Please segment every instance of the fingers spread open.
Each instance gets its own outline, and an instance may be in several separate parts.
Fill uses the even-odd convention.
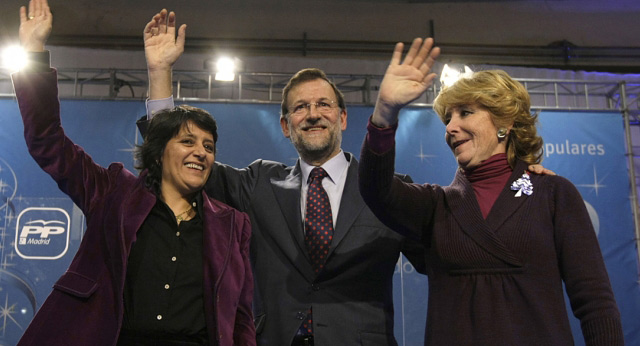
[[[412,65],[414,62],[419,51],[419,49],[422,43],[422,39],[420,38],[415,38],[412,43],[410,48],[403,62],[403,65]]]
[[[28,18],[32,18],[34,17],[35,7],[34,0],[30,0],[28,6]]]
[[[44,16],[50,16],[51,14],[50,9],[46,0],[44,0],[42,4],[42,11]]]
[[[160,17],[158,20],[158,32],[161,33],[165,33],[167,29],[167,17],[168,17],[166,8],[165,10],[164,8],[160,13]]]
[[[144,38],[146,38],[152,36],[152,29],[156,24],[156,22],[153,18],[152,20],[148,22],[145,26],[143,33]]]
[[[440,47],[436,47],[432,49],[431,50],[421,66],[420,65],[420,70],[423,74],[427,74],[431,69],[440,53]]]
[[[171,11],[168,16],[167,30],[166,31],[167,33],[173,35],[171,36],[175,36],[175,32],[176,18],[175,13],[172,11]]]
[[[27,17],[26,13],[26,9],[25,6],[21,6],[19,11],[20,17],[20,23],[22,24],[28,20]]]
[[[434,73],[429,73],[424,75],[426,76],[424,77],[422,82],[425,84],[431,84],[434,79],[435,79],[437,75]]]
[[[39,0],[33,0],[33,14],[29,18],[39,16],[41,11],[41,1]],[[30,13],[32,12],[30,11],[29,11]]]
[[[390,64],[393,65],[397,65],[400,63],[402,55],[402,53],[404,45],[402,42],[398,42],[395,47],[393,52],[392,57]]]
[[[420,47],[414,60],[412,65],[417,68],[420,68],[427,58],[431,49],[432,43],[433,45],[433,41],[431,38],[427,38]]]
[[[179,28],[178,31],[178,35],[176,41],[176,45],[182,47],[184,47],[185,43],[186,33],[186,29],[187,25],[186,24],[182,24]]]

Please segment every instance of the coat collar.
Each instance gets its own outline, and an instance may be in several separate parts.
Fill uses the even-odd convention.
[[[457,172],[452,184],[445,189],[445,195],[450,209],[460,228],[480,246],[494,256],[509,264],[519,267],[523,265],[521,259],[503,243],[495,231],[514,213],[519,209],[530,196],[514,197],[515,191],[510,191],[510,183],[522,175],[527,166],[524,162],[518,162],[512,174],[492,208],[486,220],[483,218],[471,184],[461,172]]]
[[[122,215],[123,231],[124,251],[122,255],[124,260],[128,257],[131,246],[136,239],[136,232],[138,231],[156,203],[156,197],[145,185],[145,180],[148,172],[145,169],[139,176],[131,191],[128,192],[128,196],[120,206],[120,214]]]
[[[528,164],[519,160],[515,166],[513,171],[507,182],[487,217],[486,221],[491,229],[497,229],[513,214],[519,209],[521,208],[525,201],[533,197],[523,194],[519,197],[515,197],[516,191],[511,190],[511,184],[519,178],[520,178],[525,171],[527,171]]]
[[[230,258],[231,250],[233,247],[234,235],[237,230],[233,210],[229,208],[224,209],[214,200],[208,197],[204,191],[201,191],[203,204],[203,223],[204,227],[203,232],[203,254],[205,258],[204,265],[204,281],[206,286],[210,287],[206,282],[215,282],[216,290],[220,283],[225,269]]]
[[[229,257],[233,236],[233,209],[221,207],[217,201],[209,198],[203,190],[201,193],[202,207],[197,209],[202,210],[203,223],[204,227],[203,231],[204,253],[207,258],[205,262],[205,272],[210,274],[212,279],[219,279]],[[156,203],[156,197],[145,185],[146,171],[143,171],[137,179],[136,183],[120,207],[123,221],[123,236],[122,240],[124,246],[114,246],[123,250],[119,257],[121,262],[116,264],[123,268],[127,260],[131,247],[136,238],[136,234]]]

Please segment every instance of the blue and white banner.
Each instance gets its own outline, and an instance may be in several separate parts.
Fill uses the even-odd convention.
[[[57,187],[53,180],[40,170],[28,153],[22,136],[23,128],[15,100],[0,100],[0,224],[0,345],[14,345],[50,291],[53,284],[68,266],[78,247],[85,226],[83,215]],[[627,345],[640,345],[640,284],[638,280],[638,260],[635,246],[622,118],[619,113],[567,112],[545,112],[540,113],[539,131],[545,140],[544,166],[566,177],[574,183],[582,195],[595,227],[622,316]],[[229,104],[198,103],[193,105],[209,110],[218,121],[219,133],[217,160],[242,168],[258,157],[294,165],[297,154],[288,139],[283,137],[279,122],[279,105]],[[145,111],[143,102],[119,101],[86,101],[64,100],[62,104],[62,123],[69,137],[84,148],[102,166],[117,160],[133,171],[133,147],[140,141],[135,122]],[[397,134],[397,171],[411,175],[414,181],[449,185],[457,168],[452,154],[444,142],[444,126],[432,110],[423,108],[408,108],[401,113],[401,124]],[[426,316],[427,278],[415,272],[411,264],[401,258],[398,262],[394,284],[396,336],[400,345],[420,345],[423,341]],[[343,135],[343,149],[359,156],[367,120],[372,111],[372,107],[349,107],[348,112],[348,126]],[[572,316],[572,324],[577,345],[584,345],[578,323]]]

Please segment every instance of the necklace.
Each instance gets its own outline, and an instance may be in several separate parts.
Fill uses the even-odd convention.
[[[189,208],[184,211],[180,213],[175,215],[177,221],[179,222],[184,221],[188,218],[189,218],[191,213],[190,212],[193,208],[191,205]]]

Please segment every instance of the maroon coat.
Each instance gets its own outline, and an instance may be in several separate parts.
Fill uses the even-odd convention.
[[[128,255],[139,229],[156,202],[156,197],[144,185],[144,173],[137,177],[117,162],[106,168],[99,166],[78,146],[65,136],[60,123],[56,70],[45,73],[18,73],[13,75],[13,81],[24,124],[26,142],[30,153],[38,163],[85,214],[87,222],[87,229],[78,251],[66,273],[54,285],[54,289],[37,313],[18,345],[116,345],[124,314],[123,293]],[[211,345],[255,345],[255,332],[251,309],[253,285],[249,256],[250,228],[248,216],[208,196],[203,192],[203,209],[204,239],[203,249],[205,318]]]
[[[580,321],[586,346],[618,346],[624,344],[620,316],[596,237],[583,201],[575,187],[567,180],[559,176],[530,174],[534,194],[516,197],[510,186],[528,167],[520,160],[487,217],[483,218],[471,184],[459,171],[449,187],[427,184],[407,184],[393,177],[395,148],[378,155],[373,149],[376,138],[370,143],[368,138],[363,145],[360,168],[360,190],[365,201],[376,215],[394,230],[420,239],[427,246],[428,306],[425,345],[490,346],[532,345],[557,346],[574,345],[563,295],[563,284],[575,315]],[[375,129],[369,125],[369,136],[375,137]]]

